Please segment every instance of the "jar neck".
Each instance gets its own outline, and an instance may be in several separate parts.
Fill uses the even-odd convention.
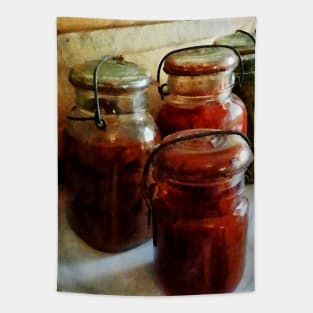
[[[232,93],[232,86],[226,89],[224,89],[219,92],[219,93],[207,95],[200,95],[202,96],[196,95],[184,95],[171,93],[165,98],[171,103],[180,106],[197,106],[200,104],[206,103],[207,104],[219,102],[217,103],[224,103],[231,97]]]
[[[230,96],[235,79],[234,71],[225,71],[221,72],[203,75],[193,76],[188,76],[168,75],[168,87],[169,93],[173,95],[177,95],[187,97],[204,97],[215,99],[222,97]]]
[[[137,91],[117,93],[104,92],[102,91],[98,93],[101,114],[110,114],[108,115],[117,114],[115,115],[124,114],[129,114],[147,111],[147,89],[142,89]],[[96,103],[94,95],[94,91],[78,88],[75,89],[76,97],[76,107],[83,109],[90,112],[95,112],[96,108]]]
[[[208,192],[208,197],[213,201],[215,201],[222,198],[242,195],[245,185],[244,172],[238,173],[228,177],[218,177],[210,179],[195,175],[194,178],[187,177],[182,175],[172,175],[174,174],[167,171],[163,171],[162,167],[158,168],[160,169],[155,169],[153,173],[153,177],[155,181],[162,182],[172,186],[174,188],[183,188],[186,195],[190,194],[190,197],[194,197],[195,191],[206,193]]]

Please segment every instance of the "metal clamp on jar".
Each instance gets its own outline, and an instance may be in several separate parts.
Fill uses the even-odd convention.
[[[125,61],[120,57],[106,56],[102,59],[76,65],[71,70],[69,79],[75,88],[76,96],[76,105],[68,117],[66,122],[64,136],[65,172],[66,183],[71,195],[71,201],[67,216],[70,224],[77,234],[91,246],[99,250],[114,252],[131,248],[143,242],[151,237],[151,230],[147,226],[147,209],[141,197],[141,180],[144,165],[149,154],[156,144],[161,140],[156,124],[147,109],[147,89],[151,82],[151,77],[144,69],[133,63]]]

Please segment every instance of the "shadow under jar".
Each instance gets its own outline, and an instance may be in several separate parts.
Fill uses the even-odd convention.
[[[255,41],[254,36],[241,30],[238,30],[237,32],[217,38],[214,43],[217,44],[228,45],[233,47],[240,53],[242,61],[243,67],[243,71],[242,80],[240,85],[236,84],[233,89],[233,90],[244,102],[247,109],[247,118],[248,124],[247,131],[247,135],[249,139],[252,146],[252,151],[254,151],[254,123],[255,101]],[[246,175],[246,182],[249,184],[254,182],[254,164],[252,163],[248,169]],[[237,67],[234,72],[238,75],[240,74],[240,69]]]
[[[243,196],[244,186],[244,173],[252,159],[252,154],[248,144],[239,134],[216,134],[171,144],[158,152],[152,162],[151,177],[149,197],[152,209],[155,268],[157,280],[160,285],[168,295],[180,295],[233,292],[240,281],[244,270],[249,201]],[[202,129],[195,129],[175,133],[166,137],[164,142],[190,135],[209,131]]]
[[[64,135],[65,177],[71,200],[67,216],[71,226],[77,234],[91,246],[99,250],[110,252],[116,252],[129,249],[140,244],[151,237],[152,230],[148,228],[147,217],[147,209],[142,198],[141,178],[144,165],[151,150],[160,140],[160,135],[152,117],[147,110],[147,89],[151,81],[150,75],[136,64],[112,57],[105,61],[98,71],[98,95],[101,118],[106,123],[104,128],[97,127],[95,120],[96,109],[93,78],[93,72],[99,61],[97,60],[74,66],[71,71],[69,78],[71,83],[75,86],[76,96],[76,106],[70,114],[66,122]]]
[[[235,77],[233,71],[238,65],[239,59],[235,52],[231,49],[226,47],[213,47],[202,46],[186,48],[187,50],[172,52],[166,56],[163,70],[168,74],[167,89],[167,93],[161,89],[161,97],[165,93],[166,95],[157,118],[157,123],[163,137],[177,131],[196,128],[210,128],[226,130],[234,130],[239,131],[245,134],[247,130],[247,114],[245,106],[241,99],[231,92],[235,81]]]

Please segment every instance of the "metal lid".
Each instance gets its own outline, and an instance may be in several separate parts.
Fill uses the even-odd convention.
[[[254,54],[255,52],[255,43],[252,38],[248,35],[244,33],[240,32],[238,32],[231,34],[227,35],[217,38],[214,42],[214,44],[224,45],[228,45],[233,47],[236,48],[241,55]]]
[[[253,157],[249,144],[245,140],[245,139],[237,134],[219,134],[191,139],[184,141],[177,142],[168,146],[158,153],[155,160],[156,175],[164,175],[169,179],[183,183],[187,183],[200,184],[213,178],[229,176],[245,171],[252,161]],[[164,138],[164,142],[181,137],[200,133],[206,131],[210,131],[210,129],[193,129],[176,132]]]
[[[131,62],[125,61],[122,57],[118,56],[119,57],[113,57],[105,61],[98,70],[98,90],[117,91],[123,91],[146,88],[152,82],[151,76],[145,69],[140,67],[136,64]],[[93,75],[94,70],[100,60],[93,60],[82,64],[74,65],[71,69],[69,76],[69,80],[73,85],[81,88],[94,90]]]
[[[164,71],[169,74],[186,75],[195,75],[215,73],[223,71],[232,71],[238,65],[239,59],[235,52],[228,48],[224,47],[196,47],[193,49],[176,52],[168,56],[165,62],[164,67]]]

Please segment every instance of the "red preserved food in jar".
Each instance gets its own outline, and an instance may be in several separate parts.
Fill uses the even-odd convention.
[[[233,50],[226,47],[210,46],[191,47],[184,50],[172,51],[165,59],[164,70],[168,75],[168,82],[167,82],[169,94],[166,96],[157,118],[157,123],[163,136],[182,130],[196,128],[212,128],[226,130],[234,130],[239,131],[245,134],[247,131],[247,114],[245,106],[241,99],[232,93],[235,77],[233,72],[239,62],[239,58]]]
[[[65,180],[70,192],[71,200],[68,216],[69,223],[78,235],[91,246],[102,251],[115,252],[131,248],[151,238],[151,231],[148,227],[147,220],[147,209],[141,197],[141,178],[144,165],[150,152],[160,139],[160,135],[152,117],[147,110],[147,88],[152,80],[145,70],[133,63],[124,61],[120,58],[109,58],[102,65],[98,72],[99,107],[102,118],[105,122],[105,128],[98,128],[94,120],[96,109],[93,81],[93,72],[99,60],[92,61],[74,66],[70,74],[70,81],[75,86],[76,96],[76,105],[66,122],[64,136]]]
[[[248,220],[248,200],[243,196],[244,184],[244,172],[252,160],[252,154],[248,144],[239,134],[226,134],[221,133],[208,135],[208,130],[200,129],[195,129],[175,133],[164,138],[165,143],[185,136],[206,133],[205,137],[191,139],[171,144],[158,151],[152,162],[150,193],[150,201],[152,210],[154,247],[155,253],[155,268],[158,282],[167,294],[175,295],[231,292],[236,288],[243,274]]]
[[[217,44],[228,45],[233,47],[240,53],[242,62],[243,69],[242,74],[241,84],[235,84],[233,91],[244,101],[247,111],[247,135],[250,141],[252,147],[252,151],[254,151],[254,122],[255,100],[255,33],[253,37],[253,35],[242,30],[237,30],[235,33],[226,35],[221,37],[217,38],[214,43]],[[254,183],[254,167],[252,163],[248,169],[246,176],[246,183]],[[238,66],[235,70],[238,76],[241,72]]]

